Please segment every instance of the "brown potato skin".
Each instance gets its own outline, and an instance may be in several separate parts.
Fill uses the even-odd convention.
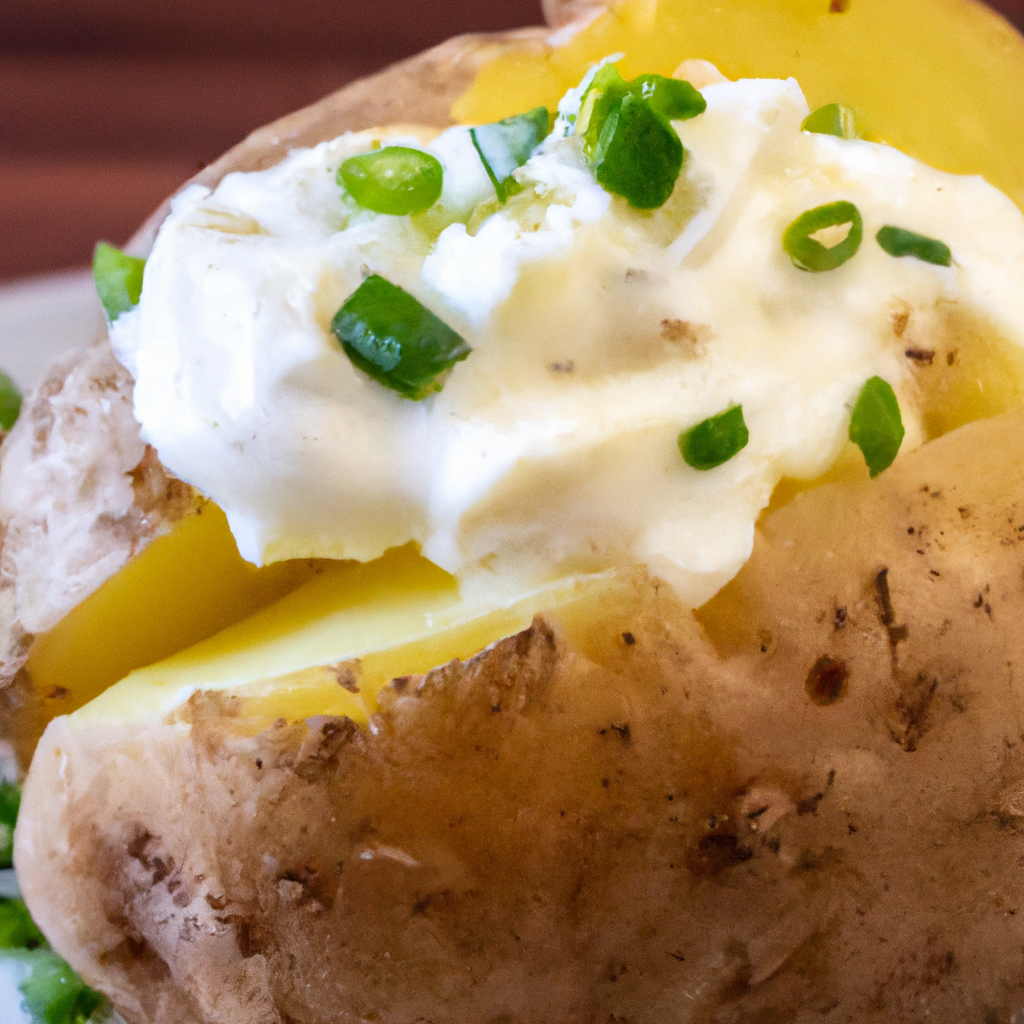
[[[752,558],[724,598],[730,613],[703,627],[659,585],[640,579],[551,615],[471,661],[394,683],[371,730],[362,733],[346,720],[315,720],[248,735],[237,697],[196,697],[174,722],[152,723],[128,737],[114,724],[74,727],[59,718],[43,737],[25,793],[15,855],[28,904],[57,949],[136,1024],[325,1024],[329,1021],[540,1022],[1010,1022],[1024,1007],[1024,735],[1021,690],[1024,649],[1024,468],[1015,453],[1024,418],[1022,411],[963,427],[907,456],[877,479],[814,488],[763,520]]]

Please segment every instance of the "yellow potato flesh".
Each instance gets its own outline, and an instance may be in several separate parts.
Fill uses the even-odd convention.
[[[35,638],[26,667],[35,690],[51,716],[77,709],[137,667],[160,660],[215,633],[293,590],[326,564],[321,561],[289,561],[258,569],[240,557],[222,511],[207,503],[178,523],[170,533],[156,540],[49,632]]]
[[[597,576],[558,582],[503,602],[485,594],[461,595],[456,580],[419,555],[412,544],[367,564],[335,562],[281,600],[216,635],[161,662],[133,672],[76,713],[77,721],[144,719],[173,713],[194,690],[229,691],[239,700],[233,712],[252,720],[256,730],[280,718],[295,720],[321,714],[346,715],[364,726],[376,707],[376,694],[397,676],[422,673],[453,658],[472,656],[494,640],[527,627],[536,609],[560,605],[613,582],[611,577]]]
[[[650,71],[670,75],[683,59],[711,60],[728,77],[795,77],[813,107],[838,100],[855,110],[864,137],[886,142],[935,167],[952,172],[981,174],[1024,208],[1024,162],[1020,160],[1024,130],[1024,41],[1009,24],[981,3],[966,0],[812,0],[627,0],[561,45],[542,52],[503,55],[484,67],[474,85],[452,109],[456,119],[466,123],[488,122],[542,104],[553,107],[567,88],[576,85],[591,63],[614,53],[624,53],[618,67],[627,78]]]
[[[829,0],[627,0],[564,43],[541,52],[507,54],[491,62],[452,110],[466,124],[493,120],[542,103],[552,107],[595,60],[620,51],[625,76],[654,71],[670,75],[684,58],[710,59],[730,78],[795,76],[813,106],[838,100],[854,108],[862,135],[887,142],[932,165],[958,173],[980,173],[1024,207],[1024,168],[1019,159],[1024,111],[1024,42],[1004,21],[980,4],[958,0],[855,0],[830,6]],[[392,676],[416,672],[476,650],[529,621],[528,610],[555,599],[557,594],[535,595],[514,612],[461,604],[451,583],[425,564],[403,566],[387,559],[361,570],[358,584],[350,566],[331,566],[323,577],[271,610],[152,669],[135,673],[85,713],[133,715],[151,700],[166,710],[188,688],[248,688],[244,711],[256,721],[323,713],[346,714],[361,722],[374,707],[373,693]],[[158,554],[158,543],[95,597],[34,646],[29,667],[38,692],[45,694],[74,681],[71,695],[55,712],[77,707],[128,671],[151,663],[241,617],[299,583],[295,569],[246,580],[233,569],[194,578],[188,591],[201,608],[196,631],[182,628],[183,616],[159,612],[167,583],[167,567]],[[1019,352],[967,325],[955,359],[947,363],[944,351],[919,377],[927,436],[934,437],[973,419],[994,415],[1019,402],[1024,390],[1024,363]],[[238,558],[228,537],[204,548],[188,527],[179,527],[175,549],[195,566]],[[322,666],[361,657],[361,691],[355,695],[338,683],[338,670]],[[776,509],[811,484],[783,480],[769,510]],[[863,474],[859,453],[848,452],[829,477]],[[448,627],[422,630],[423,621],[443,608]],[[323,609],[300,604],[316,595],[328,602]],[[126,613],[143,605],[155,612],[147,618]],[[329,604],[332,599],[347,605],[343,614]],[[275,635],[289,614],[291,625]],[[323,640],[334,629],[338,642]]]

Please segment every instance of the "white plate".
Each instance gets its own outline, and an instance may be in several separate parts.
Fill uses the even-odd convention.
[[[89,270],[74,270],[0,284],[0,366],[25,393],[44,379],[47,368],[53,361],[71,350],[89,344],[102,328],[102,312]]]

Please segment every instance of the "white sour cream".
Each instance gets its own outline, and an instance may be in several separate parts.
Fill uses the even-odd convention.
[[[983,179],[941,174],[886,146],[801,132],[808,107],[795,81],[750,80],[708,86],[706,113],[675,126],[688,153],[675,193],[662,210],[639,214],[595,184],[576,139],[559,128],[516,174],[524,190],[500,208],[465,128],[402,143],[431,150],[445,165],[445,189],[437,207],[415,219],[351,212],[334,181],[339,163],[389,134],[355,133],[291,155],[269,171],[228,175],[214,191],[192,186],[176,198],[146,268],[141,303],[112,328],[114,350],[136,378],[135,413],[164,464],[224,508],[242,554],[254,563],[309,556],[367,559],[414,539],[435,562],[465,580],[535,582],[567,572],[644,562],[695,607],[710,598],[750,557],[756,520],[781,476],[812,479],[832,466],[847,437],[851,407],[866,379],[882,375],[899,396],[907,431],[904,451],[923,442],[912,367],[892,326],[894,309],[929,315],[953,305],[981,319],[1011,343],[1024,344],[1024,216]],[[442,392],[418,403],[404,399],[356,369],[330,331],[331,317],[370,271],[403,287],[465,337],[474,350],[449,376]],[[780,243],[787,225],[805,210],[840,199],[855,203],[865,220],[860,253],[836,270],[813,274],[796,269]],[[680,431],[740,403],[751,438],[745,450],[717,469],[701,473],[685,465],[676,442]],[[955,256],[950,269],[885,254],[873,236],[888,223],[945,241]]]

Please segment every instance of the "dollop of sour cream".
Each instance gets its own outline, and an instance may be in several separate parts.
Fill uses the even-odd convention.
[[[523,190],[500,206],[465,127],[434,136],[381,132],[351,134],[296,152],[266,171],[229,174],[215,190],[192,185],[176,197],[147,264],[141,302],[112,326],[114,351],[135,377],[135,414],[165,465],[224,508],[242,555],[254,563],[309,556],[368,559],[414,540],[428,557],[466,582],[531,581],[623,564],[643,563],[697,607],[737,572],[752,552],[755,523],[781,477],[811,479],[830,469],[846,443],[852,406],[866,379],[881,375],[896,391],[907,430],[903,451],[925,441],[912,365],[893,323],[900,310],[931,317],[962,309],[1013,344],[1024,346],[1024,216],[982,178],[943,174],[883,145],[801,131],[808,106],[795,81],[744,80],[705,87],[706,112],[674,126],[688,153],[673,195],[659,211],[638,212],[597,185],[565,116],[516,176]],[[357,370],[329,328],[337,309],[371,272],[412,293],[473,346],[436,395],[415,403]],[[444,165],[444,192],[434,208],[413,218],[371,214],[346,203],[334,177],[342,160],[382,142],[421,147]],[[859,254],[837,269],[814,274],[796,268],[782,246],[783,231],[803,211],[838,200],[853,202],[865,220]],[[680,432],[737,404],[741,403],[750,441],[733,459],[710,471],[690,469],[679,453]],[[873,236],[889,223],[944,241],[954,254],[949,268],[885,253]]]

